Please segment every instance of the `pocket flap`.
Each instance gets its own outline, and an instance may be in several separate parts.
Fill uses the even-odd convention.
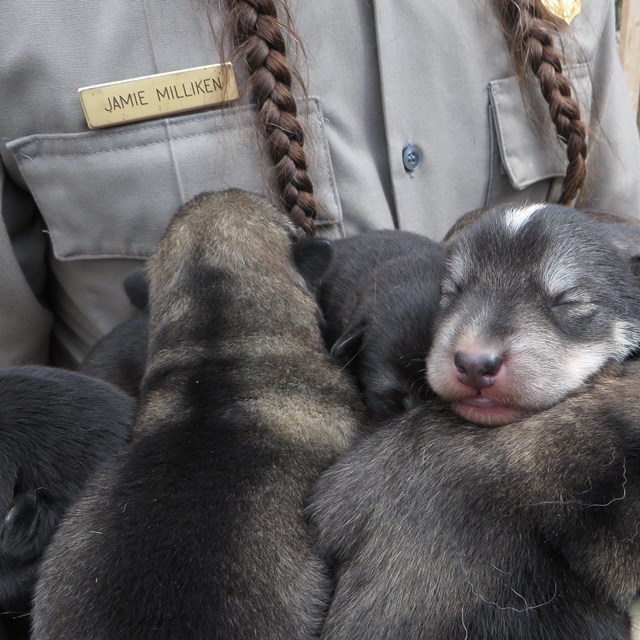
[[[489,82],[491,104],[502,164],[513,188],[521,190],[537,182],[565,174],[567,162],[565,145],[559,139],[549,114],[548,107],[537,86],[532,85],[525,95],[534,97],[524,106],[518,79],[514,76],[501,80]],[[571,81],[577,93],[583,121],[588,123],[591,107],[591,84],[587,64],[582,64],[570,68],[565,74]]]
[[[261,141],[255,125],[253,106],[231,108],[108,129],[66,134],[37,134],[12,141],[7,146],[14,157],[48,227],[55,257],[61,260],[84,258],[146,258],[152,253],[171,217],[182,204],[201,192],[234,187],[266,195],[276,202],[279,195],[268,192],[269,157],[260,150]],[[338,234],[342,216],[337,196],[318,100],[311,99],[304,117],[310,156],[311,176],[317,198],[324,205],[317,222],[319,226],[335,227]]]

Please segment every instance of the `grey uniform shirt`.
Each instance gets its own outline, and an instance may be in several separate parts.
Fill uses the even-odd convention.
[[[219,60],[202,2],[195,0],[32,1],[4,3],[0,31],[0,206],[0,365],[50,361],[72,367],[101,335],[128,314],[128,303],[120,286],[125,273],[151,253],[174,210],[201,191],[237,187],[273,195],[269,164],[262,159],[251,106],[245,103],[100,130],[88,130],[77,94],[80,87],[213,63]],[[536,87],[525,89],[526,110],[489,0],[292,0],[291,6],[306,53],[306,59],[293,47],[290,56],[308,79],[309,101],[300,103],[323,234],[353,234],[366,229],[399,227],[440,239],[457,217],[468,210],[507,201],[522,202],[557,198],[566,161]],[[640,213],[639,144],[615,44],[613,1],[585,0],[564,41],[568,75],[577,87],[586,120],[591,122],[589,165],[591,179],[585,191],[585,206],[630,215]],[[403,148],[414,143],[423,154],[419,166],[409,173],[403,162]],[[213,11],[212,24],[221,24],[222,17]]]

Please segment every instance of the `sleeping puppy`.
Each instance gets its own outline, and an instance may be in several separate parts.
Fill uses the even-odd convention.
[[[247,639],[275,640],[316,638],[332,591],[327,569],[316,550],[303,510],[310,486],[347,446],[358,427],[361,409],[355,387],[325,351],[317,323],[317,306],[292,262],[291,229],[286,219],[263,198],[235,190],[199,196],[179,210],[148,264],[150,291],[150,348],[133,445],[95,483],[69,515],[49,551],[36,593],[34,633],[36,639],[82,640]]]
[[[85,484],[101,465],[123,448],[133,423],[134,403],[129,397],[111,385],[78,373],[42,366],[26,366],[0,370],[0,606],[2,611],[26,611],[42,554],[67,509],[79,496]]]
[[[629,259],[603,231],[602,224],[584,213],[555,205],[534,205],[526,207],[497,207],[458,231],[448,248],[437,329],[427,361],[428,380],[434,391],[465,419],[484,425],[502,425],[549,407],[577,389],[608,362],[621,362],[635,351],[640,343],[640,281],[634,276]]]
[[[427,395],[425,357],[431,343],[435,316],[437,312],[440,282],[444,266],[445,248],[425,237],[403,231],[377,231],[332,242],[316,239],[301,241],[295,248],[296,263],[311,289],[315,291],[322,312],[325,343],[335,359],[346,366],[356,379],[370,414],[377,421],[410,409]]]
[[[618,251],[593,220],[577,211],[551,205],[521,208],[499,207],[460,231],[449,246],[438,327],[428,361],[429,381],[444,401],[432,399],[361,440],[317,482],[309,511],[319,531],[319,545],[336,578],[336,588],[321,637],[327,640],[371,640],[401,637],[445,640],[469,637],[484,640],[612,640],[629,638],[629,622],[625,610],[640,585],[640,395],[640,362],[628,360],[640,340],[640,294],[627,257]]]
[[[124,288],[133,306],[133,314],[96,342],[80,365],[81,372],[116,385],[133,398],[138,399],[146,361],[148,340],[148,285],[142,267],[129,272],[124,281]]]
[[[423,640],[630,640],[630,625],[626,610],[640,585],[640,381],[640,362],[630,361],[586,384],[577,393],[553,407],[518,422],[490,429],[466,422],[437,399],[429,399],[409,413],[391,421],[351,448],[317,483],[309,511],[319,531],[319,547],[334,570],[336,588],[321,636],[322,640],[387,640],[391,638],[419,638]]]

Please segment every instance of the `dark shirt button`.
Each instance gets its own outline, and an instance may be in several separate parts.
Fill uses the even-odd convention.
[[[422,153],[418,146],[413,144],[408,144],[403,150],[403,162],[405,170],[409,172],[413,171],[420,165],[422,158]]]

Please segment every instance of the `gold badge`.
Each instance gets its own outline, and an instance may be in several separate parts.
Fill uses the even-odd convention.
[[[234,72],[231,63],[205,66],[135,78],[122,81],[80,88],[78,92],[88,126],[92,129],[113,126],[138,121],[162,117],[173,114],[198,110],[237,100],[239,96]]]
[[[581,0],[542,0],[543,5],[553,14],[557,17],[563,20],[568,24],[581,12]]]

